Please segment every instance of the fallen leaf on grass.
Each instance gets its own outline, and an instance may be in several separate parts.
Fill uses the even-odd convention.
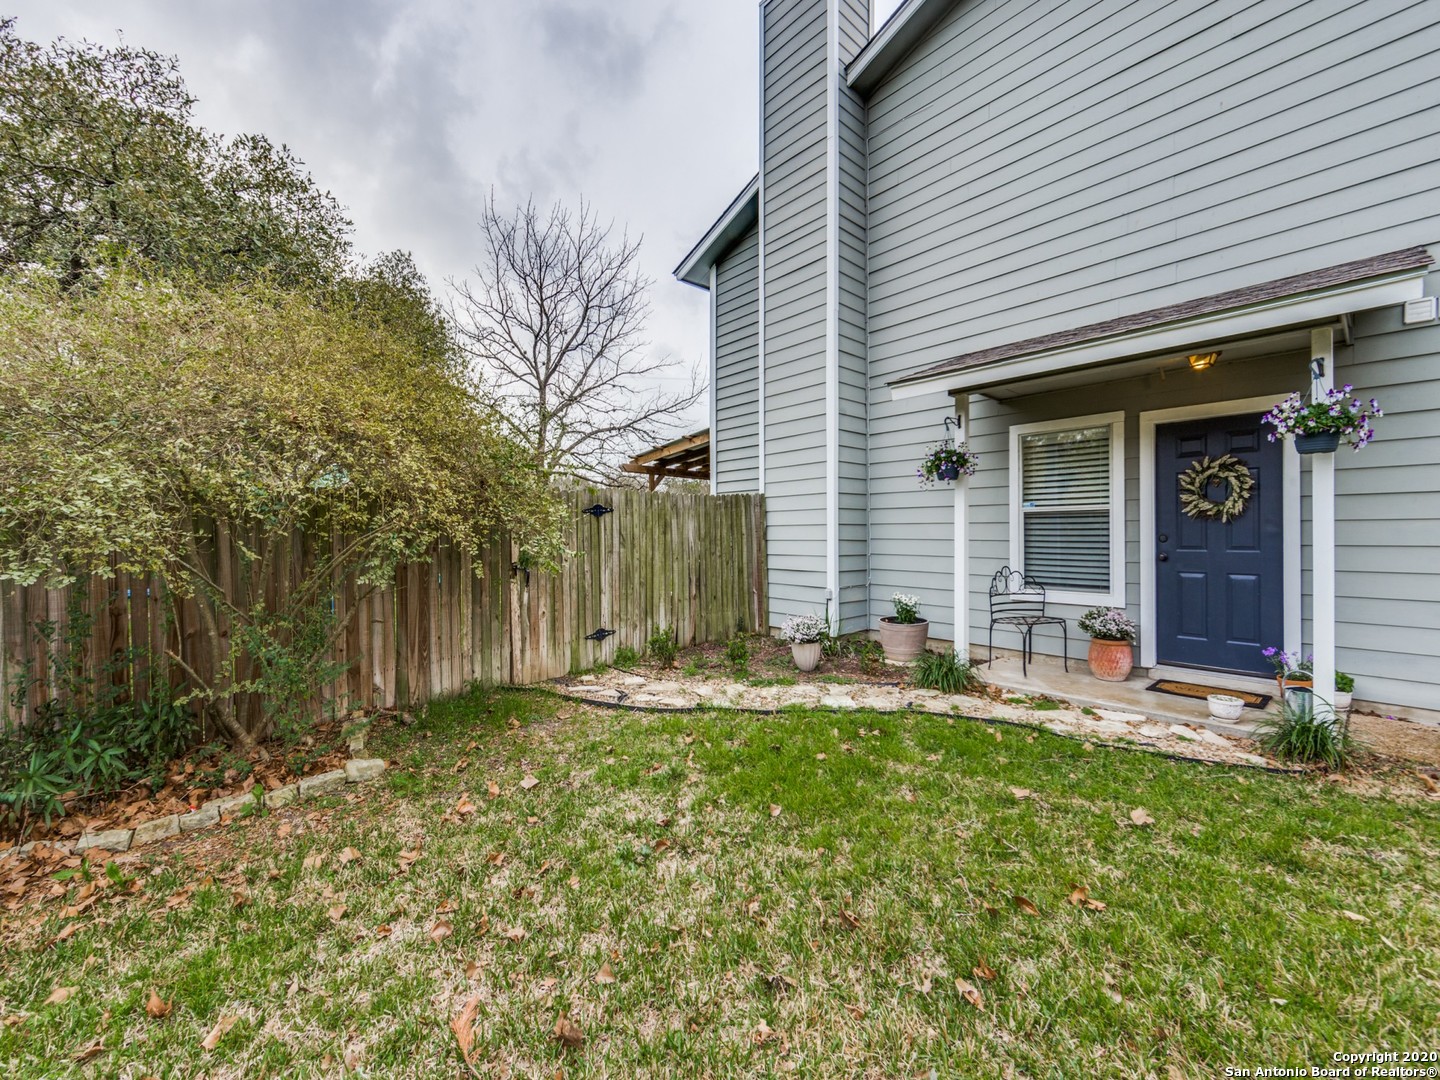
[[[527,936],[527,932],[521,927],[515,926],[505,932],[504,937],[517,943],[521,941]]]
[[[208,1051],[213,1051],[227,1032],[232,1029],[239,1017],[222,1015],[201,1043],[202,1048]]]
[[[324,862],[326,857],[324,852],[317,851],[310,854],[305,857],[302,862],[302,869],[308,870],[319,868]]]
[[[276,832],[277,838],[282,839],[288,838],[293,832],[293,825],[289,822],[283,822],[277,827]]]
[[[487,791],[490,798],[496,798],[501,794],[501,790],[497,782],[492,780],[487,783]]]
[[[333,922],[337,923],[343,919],[347,911],[347,906],[343,904],[337,904],[328,909],[327,914],[328,918]]]
[[[78,987],[74,986],[62,986],[55,989],[43,1003],[47,1005],[52,1004],[61,1004],[65,1002],[78,991]]]
[[[1041,913],[1036,905],[1026,897],[1016,894],[1013,899],[1016,906],[1023,914],[1034,917],[1038,917]]]
[[[421,852],[418,848],[414,850],[403,850],[399,853],[398,860],[401,874],[408,872],[411,867],[421,856]]]
[[[348,846],[342,850],[339,856],[339,861],[343,866],[352,862],[358,861],[363,857],[357,849]]]
[[[1366,917],[1351,911],[1342,909],[1341,914],[1344,919],[1358,923],[1365,923],[1369,921]]]
[[[377,937],[387,938],[393,934],[393,928],[388,924],[382,924],[376,927],[375,933]]]
[[[553,1031],[554,1035],[565,1049],[577,1049],[582,1046],[585,1038],[583,1032],[579,1026],[562,1014],[557,1020]]]
[[[993,981],[997,976],[997,972],[987,964],[983,958],[980,958],[974,967],[972,973],[977,977],[987,981]]]
[[[429,930],[429,935],[433,941],[438,944],[453,934],[453,927],[451,923],[443,919],[439,919],[433,924]]]
[[[452,812],[458,816],[464,816],[472,814],[476,812],[476,807],[467,794],[462,794]]]
[[[847,1003],[845,1006],[846,1011],[856,1020],[863,1020],[867,1014],[864,1008],[856,1004]]]
[[[85,1062],[97,1056],[104,1051],[105,1048],[102,1042],[98,1041],[73,1055],[73,1059],[77,1062]]]
[[[467,999],[461,1010],[450,1022],[450,1028],[454,1034],[464,1062],[468,1065],[472,1065],[478,1052],[474,1044],[474,1022],[478,1013],[478,997],[473,995]]]
[[[1088,899],[1089,891],[1087,886],[1071,883],[1071,892],[1067,898],[1067,902],[1074,906],[1080,906]]]
[[[1131,810],[1129,816],[1131,821],[1137,826],[1144,826],[1153,825],[1155,821],[1146,808],[1141,807]]]
[[[861,922],[857,915],[851,911],[843,908],[839,910],[838,917],[842,927],[848,930],[858,930],[861,926]]]
[[[752,1039],[756,1045],[762,1045],[776,1040],[780,1038],[779,1034],[773,1031],[763,1018],[758,1023]]]
[[[778,817],[782,812],[782,807],[777,804],[771,804],[769,808],[770,817]]]
[[[980,1011],[984,1011],[983,1000],[981,993],[975,986],[962,977],[957,977],[955,984],[963,999]]]
[[[505,852],[501,851],[493,851],[487,855],[486,862],[491,865],[499,866],[504,863],[506,856]]]
[[[519,786],[524,790],[531,790],[541,782],[534,776],[526,773]]]
[[[609,962],[607,960],[602,966],[598,973],[594,977],[594,981],[599,984],[612,984],[616,982],[616,978]]]
[[[1015,799],[1022,800],[1032,797],[1033,793],[1030,789],[1019,787],[1011,787],[1010,790]]]
[[[151,1018],[161,1019],[169,1015],[172,1010],[172,1003],[161,999],[157,992],[152,989],[145,1007],[146,1012]]]

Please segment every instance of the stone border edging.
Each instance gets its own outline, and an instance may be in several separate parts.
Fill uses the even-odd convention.
[[[255,790],[210,800],[185,814],[172,814],[142,822],[130,828],[85,833],[72,842],[38,840],[0,852],[0,860],[14,856],[28,857],[33,849],[42,845],[70,855],[94,849],[123,854],[135,847],[217,825],[225,818],[254,811],[259,808],[276,809],[301,801],[343,791],[346,785],[372,781],[379,778],[388,766],[384,759],[353,757],[364,750],[368,722],[348,738],[349,757],[343,768],[307,777],[256,796]]]
[[[1118,741],[1079,733],[1058,731],[1043,725],[998,717],[985,717],[956,713],[940,713],[918,707],[908,701],[902,710],[876,711],[881,715],[931,716],[963,719],[989,726],[1002,726],[1030,732],[1043,733],[1082,743],[1088,742],[1105,748],[1144,753],[1178,762],[1219,767],[1245,768],[1280,775],[1292,776],[1306,772],[1303,768],[1185,756],[1158,747],[1153,743],[1128,740]],[[675,714],[705,711],[743,713],[767,716],[785,715],[793,706],[778,708],[754,708],[710,704],[685,708],[634,704],[583,697],[556,691],[558,696],[583,704],[608,709],[649,713]],[[807,706],[807,711],[826,711],[841,715],[862,711],[830,706]]]

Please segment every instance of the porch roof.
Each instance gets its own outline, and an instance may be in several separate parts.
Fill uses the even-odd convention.
[[[1423,292],[1422,274],[1435,261],[1425,247],[1414,247],[1112,319],[996,346],[951,358],[889,382],[894,397],[903,398],[931,392],[977,390],[1007,382],[1035,378],[1073,369],[1310,324],[1419,297]]]

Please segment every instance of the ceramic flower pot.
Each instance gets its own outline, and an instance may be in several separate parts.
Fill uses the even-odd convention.
[[[1238,697],[1222,694],[1212,694],[1207,696],[1207,702],[1211,718],[1224,721],[1233,721],[1239,719],[1245,706],[1244,700]]]
[[[1341,435],[1337,432],[1320,432],[1307,434],[1297,434],[1294,439],[1297,452],[1303,455],[1333,453],[1337,451]]]
[[[822,657],[823,645],[819,642],[808,642],[806,643],[792,643],[790,647],[793,661],[798,669],[803,672],[810,672],[817,667]]]
[[[1351,709],[1353,700],[1353,692],[1348,692],[1336,690],[1334,697],[1334,708],[1336,712],[1343,715],[1347,715]]]
[[[913,623],[898,623],[892,615],[880,618],[879,636],[886,660],[901,663],[907,663],[917,659],[925,647],[928,637],[928,620],[919,620]]]
[[[1092,675],[1101,681],[1122,682],[1128,678],[1133,667],[1133,650],[1132,643],[1125,641],[1116,641],[1093,638],[1089,644],[1088,663]]]

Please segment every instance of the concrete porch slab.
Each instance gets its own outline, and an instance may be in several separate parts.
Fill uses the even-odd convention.
[[[1019,656],[997,652],[993,663],[979,665],[980,674],[993,685],[1022,694],[1041,694],[1099,710],[1112,710],[1142,714],[1155,721],[1201,726],[1226,735],[1252,738],[1256,722],[1265,713],[1248,707],[1236,723],[1211,719],[1205,700],[1186,698],[1145,689],[1158,677],[1179,677],[1214,685],[1254,690],[1261,688],[1254,680],[1213,678],[1192,672],[1181,674],[1172,672],[1133,674],[1123,683],[1104,682],[1090,675],[1083,661],[1071,660],[1068,674],[1058,658],[1037,655],[1028,665],[1028,673],[1023,673]]]

